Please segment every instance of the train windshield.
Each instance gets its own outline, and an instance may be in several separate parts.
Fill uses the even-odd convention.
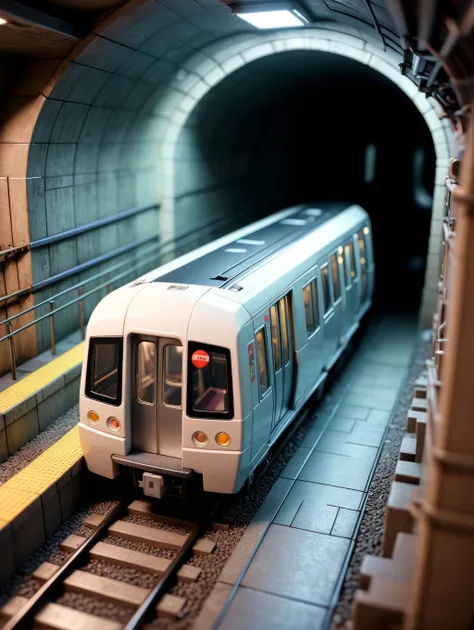
[[[92,398],[103,401],[110,404],[119,405],[121,401],[122,365],[122,338],[92,338],[90,341],[86,385],[86,395]]]
[[[192,417],[213,417],[223,419],[229,419],[233,416],[231,382],[230,353],[227,349],[194,342],[190,342],[188,353],[188,383],[187,414]]]

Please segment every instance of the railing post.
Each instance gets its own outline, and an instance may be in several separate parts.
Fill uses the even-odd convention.
[[[12,379],[17,381],[16,364],[16,357],[14,337],[12,335],[9,339],[10,359]],[[7,323],[8,329],[8,334],[12,334],[13,330],[11,321]]]
[[[80,326],[81,339],[84,340],[85,338],[85,327],[84,306],[83,301],[84,300],[80,299],[78,305],[79,303],[79,328]],[[82,297],[83,293],[83,288],[82,286],[78,288],[78,294],[80,298]]]
[[[52,299],[49,303],[50,311],[50,321],[51,343],[51,351],[53,356],[57,355],[56,354],[55,332],[54,323],[54,317],[52,313],[54,309],[54,302]]]

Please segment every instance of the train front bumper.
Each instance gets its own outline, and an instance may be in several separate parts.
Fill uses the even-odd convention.
[[[83,424],[79,422],[79,431],[80,441],[87,467],[93,473],[112,479],[118,476],[119,472],[119,466],[112,459],[112,455],[126,455],[126,439],[103,432]]]
[[[242,452],[238,451],[231,451],[189,448],[183,448],[182,455],[182,463],[185,468],[194,470],[196,472],[201,474],[203,479],[203,486],[205,491],[227,494],[232,494],[238,492],[247,478],[249,470],[249,461],[251,449],[250,446]]]

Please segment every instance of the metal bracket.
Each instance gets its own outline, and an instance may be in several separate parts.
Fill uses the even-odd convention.
[[[0,262],[4,262],[9,259],[17,256],[30,250],[30,245],[25,245],[23,246],[14,247],[1,251],[0,252]]]
[[[452,193],[455,200],[460,203],[465,204],[468,214],[474,214],[474,194],[466,192],[462,186],[457,186]]]

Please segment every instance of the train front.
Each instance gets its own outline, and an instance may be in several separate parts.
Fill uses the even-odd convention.
[[[208,287],[179,285],[152,282],[124,287],[105,297],[94,310],[88,325],[80,397],[80,438],[87,466],[94,473],[113,479],[126,470],[147,496],[161,498],[165,492],[183,495],[191,483],[202,484],[206,491],[232,493],[240,489],[248,474],[253,403],[240,395],[242,378],[249,378],[238,369],[248,370],[248,361],[239,361],[239,353],[245,352],[252,328],[248,314],[240,305],[217,294]]]

